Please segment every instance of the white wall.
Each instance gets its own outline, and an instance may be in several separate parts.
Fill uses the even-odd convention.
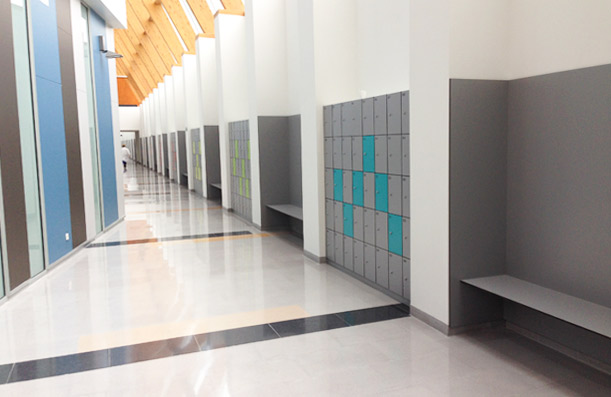
[[[539,0],[535,1],[521,0],[512,0],[509,14],[510,28],[509,40],[510,44],[508,64],[510,68],[509,78],[513,79],[611,63],[611,0]]]
[[[199,89],[202,123],[204,125],[218,125],[218,112],[217,99],[218,101],[217,86],[216,57],[216,46],[214,38],[207,38],[199,37],[196,42],[196,49],[198,76]]]
[[[494,79],[503,80],[509,77],[509,12],[511,0],[450,0],[450,78]]]
[[[186,120],[185,101],[183,67],[174,66],[172,69],[172,76],[174,80],[175,116],[175,123],[177,128],[183,130],[186,126]]]
[[[105,20],[108,26],[114,29],[127,29],[126,2],[125,0],[84,0],[82,1],[92,9]],[[114,50],[114,46],[111,50]]]
[[[404,0],[386,0],[382,2],[374,0],[356,0],[357,21],[358,69],[358,89],[364,92],[364,96],[369,97],[401,91],[409,89],[409,22],[409,2]]]
[[[175,115],[176,113],[176,105],[174,84],[174,80],[173,76],[164,76],[165,98],[165,107],[164,112],[166,117],[167,129],[170,132],[176,131],[178,128]]]
[[[223,189],[222,204],[226,208],[231,208],[230,159],[229,155],[228,122],[248,119],[248,86],[246,64],[246,51],[245,20],[243,16],[217,14],[215,21],[216,53],[217,69],[218,109],[221,173],[221,181]]]
[[[411,3],[410,16],[410,76],[411,210],[411,304],[416,308],[449,325],[449,99],[449,17],[449,0],[430,0]]]
[[[188,178],[188,188],[193,190],[194,182],[194,176],[192,172],[192,149],[191,129],[201,127],[201,115],[200,111],[201,107],[199,102],[200,96],[198,92],[199,84],[197,69],[197,55],[184,54],[182,59],[184,71],[183,75],[184,79],[184,89],[186,113],[186,128],[185,133],[186,155]]]
[[[119,112],[119,123],[121,131],[132,130],[141,130],[141,107],[129,106],[119,106],[118,110]]]

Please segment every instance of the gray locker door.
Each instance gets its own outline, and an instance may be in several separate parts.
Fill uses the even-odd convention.
[[[390,253],[389,256],[389,289],[393,292],[399,295],[403,295],[403,258],[397,255]]]
[[[373,98],[370,98],[361,100],[362,110],[362,133],[364,136],[369,135],[374,135],[374,113]]]
[[[411,265],[410,259],[404,258],[403,261],[403,296],[408,299],[410,299],[411,288],[411,284],[410,282],[411,278],[410,274],[411,268],[410,263]]]
[[[376,247],[381,248],[387,250],[388,248],[388,217],[386,212],[376,211],[375,215],[376,241]]]
[[[402,185],[401,176],[393,175],[388,175],[388,209],[389,213],[398,215],[402,215]]]
[[[368,208],[375,208],[375,173],[365,173],[363,178],[364,182],[364,206]]]
[[[326,203],[325,207],[326,219],[326,228],[329,229],[333,229],[335,225],[334,212],[334,204],[333,200],[326,199]]]
[[[324,136],[327,137],[331,137],[333,134],[333,118],[332,107],[330,106],[324,106],[323,109],[324,131]]]
[[[410,245],[410,219],[404,217],[402,220],[402,230],[403,246],[402,248],[404,257],[411,258]]]
[[[401,108],[401,93],[396,93],[394,94],[387,95],[387,126],[388,134],[401,134],[401,123],[402,119]]]
[[[401,92],[401,97],[402,119],[402,134],[410,134],[410,121],[409,114],[410,116],[409,103],[409,91]]]
[[[333,169],[325,169],[325,197],[328,199],[333,199],[334,193],[334,192]]]
[[[364,252],[365,263],[364,266],[364,276],[371,281],[375,282],[376,274],[376,267],[375,263],[376,259],[376,250],[374,246],[365,243]]]
[[[364,236],[364,241],[369,244],[375,245],[375,211],[370,209],[365,208],[363,211]]]
[[[346,170],[351,170],[352,168],[352,138],[348,137],[344,137],[346,138],[342,138],[342,164],[341,168],[345,169]],[[339,168],[341,167],[336,167]]]
[[[402,159],[401,150],[402,140],[400,135],[393,135],[388,137],[387,144],[388,142],[388,173],[390,174],[401,175],[402,171]]]
[[[342,103],[341,106],[341,120],[342,136],[345,136],[344,137],[353,135],[350,130],[349,120],[350,114],[350,107],[349,103]]]
[[[343,202],[347,203],[352,204],[353,198],[353,190],[352,175],[353,177],[352,171],[343,171]]]
[[[335,262],[335,258],[334,239],[334,234],[331,230],[327,229],[326,232],[326,255],[328,260]]]
[[[333,168],[333,139],[331,138],[325,138],[324,141],[325,163],[325,167],[329,168]]]
[[[405,176],[403,177],[402,178],[402,215],[405,217],[410,217],[410,178],[409,176]]]
[[[387,122],[386,99],[386,95],[381,95],[383,96],[374,97],[374,135],[387,135]]]
[[[343,260],[343,238],[342,234],[336,232],[334,233],[335,263],[336,263],[343,266],[344,261]]]
[[[352,148],[352,169],[356,171],[363,171],[363,158],[362,137],[353,137],[351,142]]]
[[[387,137],[383,136],[381,137],[375,136],[375,173],[388,173],[388,158]]]
[[[333,229],[337,232],[342,233],[343,233],[343,204],[340,202],[335,201],[334,204],[334,218],[335,222],[334,223],[335,225]]]
[[[389,285],[388,272],[389,260],[388,251],[376,247],[376,283],[384,288],[388,289]]]
[[[342,138],[338,138],[336,137],[334,138],[333,139],[333,168],[340,169],[342,168]]]
[[[353,235],[355,239],[362,241],[364,240],[364,220],[363,207],[353,206]]]
[[[351,110],[351,116],[350,125],[351,131],[353,131],[352,135],[357,136],[363,136],[362,125],[362,115],[361,100],[351,102],[352,109]]]
[[[344,236],[343,241],[343,266],[348,269],[352,271],[354,268],[353,259],[354,261],[353,254],[353,249],[354,243],[352,238]]]
[[[410,145],[409,144],[409,135],[403,135],[402,138],[402,175],[410,175],[410,168],[409,159],[410,161],[409,149]]]
[[[335,104],[337,105],[332,105],[333,128],[333,136],[335,137],[339,137],[342,135],[341,128],[341,105],[339,104]]]
[[[354,240],[353,255],[353,261],[354,269],[353,267],[354,272],[364,277],[364,243],[358,240]]]

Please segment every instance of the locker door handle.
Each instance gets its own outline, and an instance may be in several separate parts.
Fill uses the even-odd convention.
[[[380,193],[377,189],[376,192],[376,194],[379,194]]]
[[[389,235],[392,235],[394,233],[390,232],[389,231]]]
[[[354,187],[353,186],[353,190],[356,190],[358,188]]]

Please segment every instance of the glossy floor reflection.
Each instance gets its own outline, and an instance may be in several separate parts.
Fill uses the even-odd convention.
[[[85,248],[0,307],[0,378],[8,379],[11,369],[1,364],[48,358],[48,365],[35,368],[23,362],[17,369],[23,374],[52,367],[67,375],[1,385],[0,395],[164,395],[243,396],[331,395],[388,395],[407,396],[444,395],[547,396],[566,395],[611,396],[610,378],[503,329],[485,330],[449,338],[411,317],[383,321],[386,314],[369,308],[396,304],[393,300],[329,266],[317,264],[304,257],[300,246],[283,234],[263,234],[235,216],[220,209],[218,202],[209,202],[147,170],[132,166],[125,175],[127,217],[120,224],[94,240],[93,244],[147,240],[138,244],[115,244]],[[108,355],[94,353],[57,359],[62,356],[108,348]],[[80,365],[82,369],[106,367],[85,372],[69,373]],[[325,314],[355,311],[335,318]],[[107,367],[112,362],[129,362],[137,363]],[[167,358],[174,350],[187,353]],[[205,239],[197,236],[212,234],[219,236]],[[303,334],[303,330],[327,330]],[[232,232],[250,232],[231,237]]]

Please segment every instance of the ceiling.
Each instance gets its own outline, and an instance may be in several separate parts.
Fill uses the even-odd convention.
[[[119,97],[120,106],[123,98],[136,97],[138,105],[153,91],[166,75],[171,75],[171,67],[181,66],[182,54],[195,54],[195,42],[198,37],[214,37],[214,12],[244,15],[244,6],[242,0],[126,0],[128,29],[118,29],[114,30],[115,40],[115,50],[124,56],[117,59],[117,75],[119,79],[126,80],[119,83],[122,88]]]

